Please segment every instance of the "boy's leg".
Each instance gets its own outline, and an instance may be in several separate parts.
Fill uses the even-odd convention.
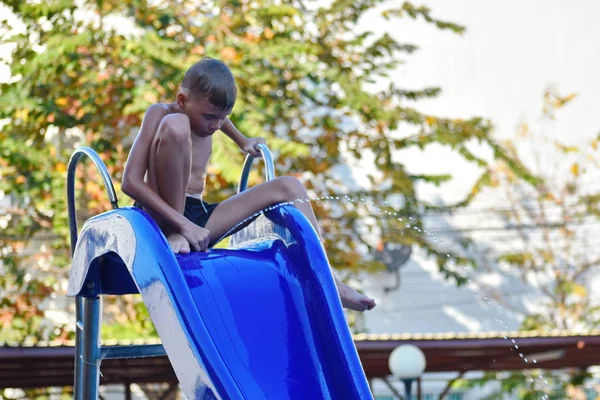
[[[185,204],[185,194],[190,175],[191,161],[191,134],[188,119],[178,114],[169,114],[162,119],[150,148],[148,168],[148,183],[151,187],[166,203],[183,215]],[[190,253],[189,244],[185,238],[177,233],[173,233],[170,226],[168,226],[155,215],[151,214],[166,235],[174,253]]]
[[[219,204],[212,213],[205,227],[210,231],[210,242],[213,243],[242,221],[274,204],[285,202],[292,202],[307,218],[321,237],[315,215],[309,202],[298,202],[299,199],[307,199],[307,194],[305,188],[297,179],[290,177],[281,177],[254,187],[233,196]],[[359,311],[371,310],[375,305],[374,300],[359,293],[339,280],[334,274],[335,281],[344,307]]]

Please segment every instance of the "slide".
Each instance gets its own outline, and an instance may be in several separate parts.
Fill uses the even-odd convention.
[[[373,399],[340,303],[324,250],[308,220],[295,207],[284,205],[269,210],[231,238],[231,247],[175,256],[164,236],[150,217],[141,210],[127,207],[104,213],[88,220],[83,227],[75,249],[69,287],[69,295],[97,296],[107,294],[141,293],[186,396],[190,399],[307,400],[330,399]]]

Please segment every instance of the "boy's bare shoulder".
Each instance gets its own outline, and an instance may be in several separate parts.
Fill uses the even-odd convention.
[[[155,103],[148,107],[148,108],[145,113],[146,117],[159,117],[161,118],[171,113],[171,111],[169,105],[164,103]]]
[[[158,123],[165,117],[168,115],[177,115],[187,120],[187,116],[184,114],[173,110],[172,105],[163,103],[157,103],[150,106],[146,111],[145,118],[154,120]]]

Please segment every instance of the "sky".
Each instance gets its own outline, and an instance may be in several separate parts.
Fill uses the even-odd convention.
[[[394,22],[386,22],[374,11],[361,21],[361,28],[380,32],[388,32],[399,41],[416,44],[420,47],[418,51],[405,57],[406,62],[391,74],[391,79],[402,87],[413,89],[435,86],[442,88],[442,94],[436,98],[418,101],[415,105],[419,110],[444,117],[463,118],[478,116],[490,119],[495,127],[495,138],[502,140],[512,136],[520,122],[526,121],[533,129],[539,128],[543,94],[548,87],[554,87],[563,96],[574,92],[577,96],[574,101],[558,113],[556,123],[546,133],[569,144],[578,144],[597,136],[600,131],[600,73],[600,48],[595,40],[600,36],[600,26],[594,21],[594,16],[600,15],[600,2],[588,0],[578,2],[576,7],[564,0],[533,1],[428,0],[417,3],[430,6],[434,17],[466,26],[466,32],[462,35],[440,30],[422,21],[403,20]],[[410,151],[402,154],[401,159],[413,172],[428,173],[452,172],[461,178],[439,189],[422,187],[423,196],[440,196],[449,201],[455,201],[463,197],[480,172],[446,149],[431,147],[425,152]],[[481,149],[480,153],[490,159],[490,150]]]

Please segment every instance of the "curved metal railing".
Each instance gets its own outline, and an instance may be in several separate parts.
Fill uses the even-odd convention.
[[[77,166],[80,159],[85,155],[91,159],[99,171],[101,175],[108,193],[109,199],[114,210],[118,208],[118,199],[110,176],[105,164],[96,152],[91,148],[83,146],[75,150],[70,159],[68,167],[67,178],[67,202],[71,244],[71,253],[73,255],[77,241],[77,230],[78,232],[75,199],[75,175]]]
[[[261,153],[265,164],[265,178],[267,182],[275,178],[274,165],[272,155],[268,147],[264,144],[259,144],[255,147],[257,147]],[[252,166],[253,161],[255,157],[249,154],[246,157],[242,170],[238,192],[239,193],[247,189],[247,185],[250,171]]]

